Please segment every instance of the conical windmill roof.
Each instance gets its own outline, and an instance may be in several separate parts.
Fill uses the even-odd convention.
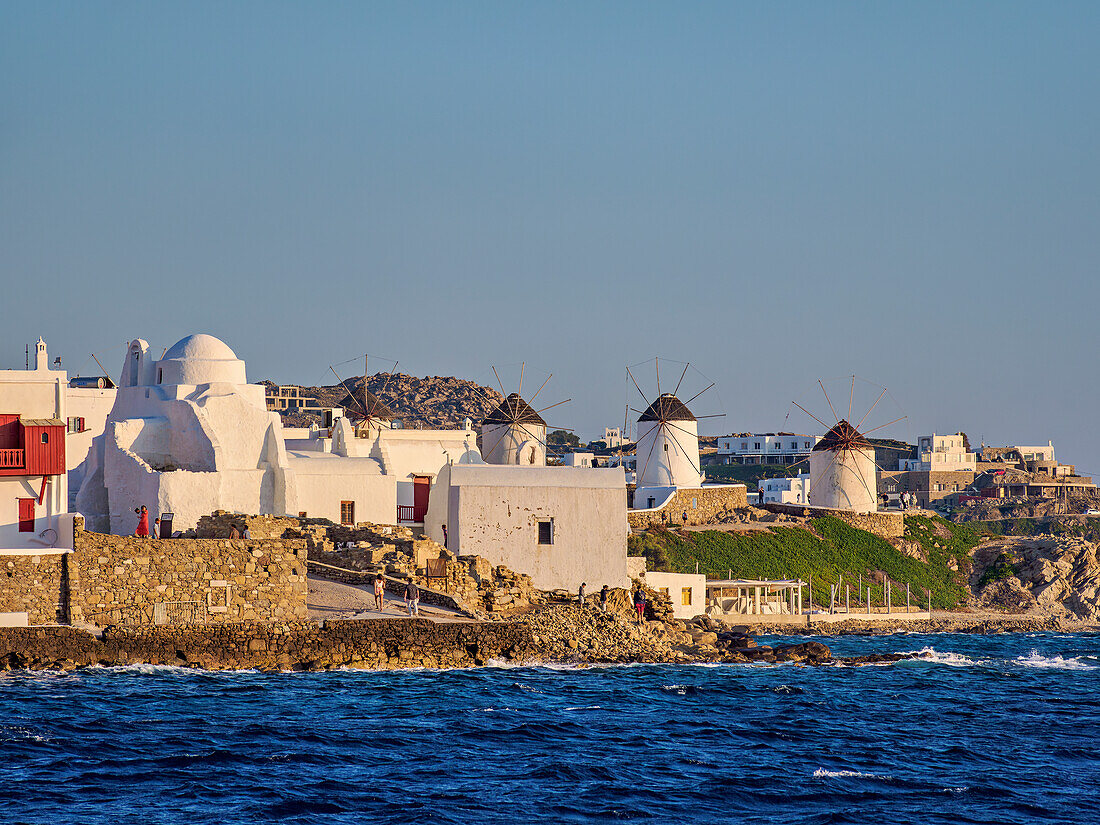
[[[695,417],[681,400],[672,393],[664,393],[652,402],[639,418],[638,421],[697,421]]]
[[[489,416],[484,419],[484,423],[495,424],[530,424],[546,426],[546,421],[517,393],[510,393]]]
[[[814,452],[830,450],[832,451],[872,449],[872,445],[855,427],[845,420],[841,420],[829,430],[813,448]]]

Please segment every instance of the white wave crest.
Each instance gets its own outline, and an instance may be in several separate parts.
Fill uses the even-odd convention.
[[[823,768],[818,768],[814,771],[813,778],[875,778],[882,779],[889,778],[877,774],[848,770],[831,771]]]
[[[948,651],[944,652],[938,651],[929,646],[917,651],[909,651],[916,654],[916,659],[924,661],[956,667],[963,667],[976,665],[978,663],[965,655]]]
[[[1032,650],[1027,656],[1018,656],[1012,662],[1020,667],[1042,669],[1050,669],[1080,671],[1096,670],[1095,666],[1089,665],[1081,661],[1081,657],[1064,658],[1060,655],[1050,656],[1044,656],[1040,654],[1036,650]]]

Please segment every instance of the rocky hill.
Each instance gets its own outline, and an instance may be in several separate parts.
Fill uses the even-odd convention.
[[[460,428],[467,416],[477,424],[504,399],[497,391],[460,378],[435,376],[419,378],[401,373],[380,373],[366,377],[366,389],[401,419],[405,428]],[[302,394],[315,398],[322,407],[342,406],[352,420],[363,418],[364,376],[351,376],[341,384],[312,387],[300,387]],[[320,414],[305,412],[284,412],[282,421],[288,426],[308,426],[312,423],[320,423]],[[266,386],[277,386],[269,381],[263,381]]]

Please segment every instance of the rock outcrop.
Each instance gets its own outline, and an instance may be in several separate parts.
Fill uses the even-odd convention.
[[[426,376],[422,378],[400,373],[392,374],[380,373],[366,377],[366,388],[401,419],[405,428],[461,428],[467,416],[477,424],[504,400],[498,391],[471,381],[454,377]],[[364,376],[352,376],[335,385],[299,388],[302,395],[314,398],[321,407],[343,407],[352,419],[362,416]],[[313,423],[320,424],[320,414],[293,410],[281,413],[286,426],[308,426]],[[263,381],[264,385],[275,386],[271,381]]]
[[[1091,621],[1100,620],[1100,563],[1097,545],[1080,537],[1059,537],[1044,535],[1031,538],[1000,539],[981,546],[975,552],[975,591],[977,601],[983,606],[1018,612],[1034,609],[1053,616],[1064,616]]]

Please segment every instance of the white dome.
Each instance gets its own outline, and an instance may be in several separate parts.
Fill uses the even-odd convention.
[[[193,334],[182,339],[172,346],[156,364],[156,383],[168,385],[198,385],[214,383],[246,384],[245,364],[235,354],[230,347],[216,337],[205,334]]]
[[[236,355],[229,346],[215,336],[200,333],[186,336],[171,347],[163,356],[162,360],[180,360],[184,359],[193,360],[238,360]]]

